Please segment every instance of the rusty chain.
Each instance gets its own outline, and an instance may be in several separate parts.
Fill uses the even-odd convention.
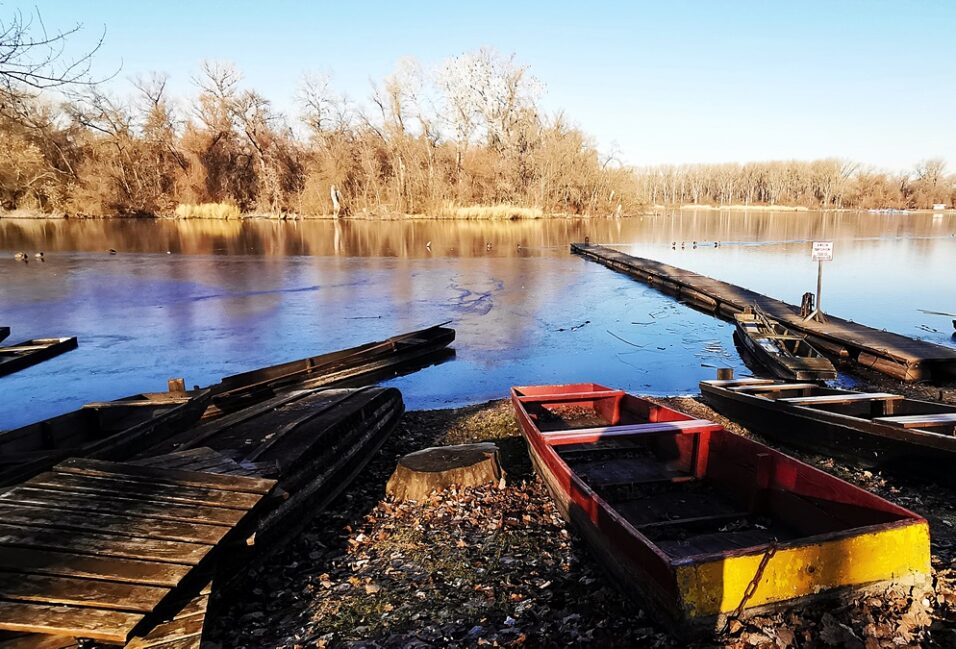
[[[732,621],[738,619],[742,613],[747,603],[755,593],[768,563],[772,557],[776,554],[778,548],[776,539],[774,539],[763,555],[753,578],[748,585],[744,592],[743,597],[733,613],[727,617],[723,627],[720,632],[721,635],[727,632]]]

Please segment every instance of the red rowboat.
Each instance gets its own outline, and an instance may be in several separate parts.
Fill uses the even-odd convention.
[[[742,617],[783,602],[882,582],[923,583],[930,571],[929,533],[926,521],[915,514],[764,445],[725,430],[720,426],[597,384],[513,387],[512,399],[537,472],[566,518],[574,524],[624,587],[686,632],[712,630],[732,616]]]

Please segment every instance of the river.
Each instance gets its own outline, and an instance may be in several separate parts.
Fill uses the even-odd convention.
[[[746,371],[732,342],[732,325],[696,311],[630,278],[568,254],[569,242],[590,239],[739,284],[791,302],[815,287],[817,269],[808,252],[812,240],[834,240],[834,260],[825,264],[823,303],[825,311],[877,327],[955,347],[951,317],[932,313],[956,313],[956,217],[950,214],[875,215],[854,213],[685,211],[631,218],[498,222],[476,221],[302,221],[34,220],[0,219],[0,324],[13,328],[8,344],[35,337],[76,335],[80,348],[0,380],[0,430],[54,415],[86,403],[164,389],[167,378],[184,376],[190,386],[210,384],[227,374],[349,346],[449,320],[457,331],[456,359],[395,381],[410,408],[450,407],[506,396],[511,385],[590,381],[650,394],[691,393],[720,366]],[[12,258],[17,250],[31,255],[27,265]]]

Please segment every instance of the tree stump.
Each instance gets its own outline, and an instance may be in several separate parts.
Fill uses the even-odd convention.
[[[422,500],[433,491],[441,491],[453,486],[466,487],[490,483],[499,484],[504,475],[498,460],[498,447],[492,443],[476,443],[450,446],[428,448],[403,456],[386,486],[386,493],[400,500]]]

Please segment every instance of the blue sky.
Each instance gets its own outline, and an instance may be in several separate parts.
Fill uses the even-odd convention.
[[[101,71],[123,68],[113,84],[125,91],[128,78],[156,69],[169,73],[175,94],[193,94],[190,79],[203,59],[230,60],[243,71],[246,83],[289,111],[303,71],[331,72],[335,87],[357,101],[369,96],[369,79],[382,79],[401,57],[413,56],[429,67],[457,54],[486,46],[516,55],[544,85],[543,104],[548,111],[564,110],[571,121],[596,138],[603,151],[614,150],[630,164],[733,161],[841,156],[892,169],[908,168],[923,158],[943,156],[956,172],[956,55],[952,40],[956,1],[891,2],[539,2],[417,2],[165,1],[45,1],[22,3],[0,0],[0,11],[39,9],[49,29],[83,22],[82,42],[95,38],[106,25],[106,41],[96,60]]]

